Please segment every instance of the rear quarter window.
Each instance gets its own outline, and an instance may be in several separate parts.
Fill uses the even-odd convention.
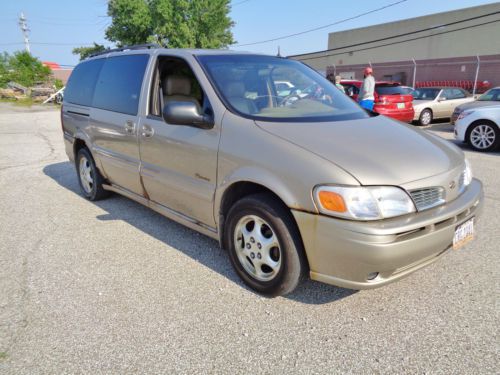
[[[104,62],[104,59],[97,59],[81,63],[75,67],[68,81],[64,94],[64,101],[74,104],[86,106],[90,106],[92,103],[96,82]]]
[[[131,55],[112,57],[106,59],[99,76],[95,89],[94,99],[92,105],[97,108],[118,112],[131,115],[136,115],[138,111],[138,106],[142,84],[146,67],[149,59],[149,55],[138,54]]]

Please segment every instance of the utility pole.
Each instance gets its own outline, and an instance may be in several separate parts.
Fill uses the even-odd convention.
[[[19,18],[19,22],[18,23],[20,27],[23,34],[25,46],[26,51],[30,54],[30,48],[28,34],[30,30],[29,29],[27,25],[27,21],[25,17],[23,12],[21,12],[21,14]]]

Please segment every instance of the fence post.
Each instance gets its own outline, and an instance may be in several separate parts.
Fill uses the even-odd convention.
[[[414,58],[412,58],[412,60],[414,65],[413,78],[413,89],[417,88],[416,87],[416,78],[417,64]]]
[[[479,55],[476,56],[477,60],[477,65],[476,70],[474,83],[473,94],[474,96],[476,93],[477,87],[478,73],[479,75],[480,65],[480,59]]]

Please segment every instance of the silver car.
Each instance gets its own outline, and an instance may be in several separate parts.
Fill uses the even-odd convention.
[[[489,90],[480,96],[479,96],[477,100],[460,105],[456,107],[451,117],[451,123],[453,126],[462,112],[470,110],[483,107],[496,106],[500,104],[500,87],[496,87]]]
[[[414,118],[420,125],[429,125],[434,119],[449,118],[451,117],[453,112],[457,106],[473,101],[475,99],[466,91],[457,87],[426,87],[424,88],[419,88],[413,91],[413,106],[415,111]]]
[[[299,62],[277,57],[226,51],[147,48],[142,46],[106,52],[81,62],[74,70],[67,85],[61,116],[67,155],[75,165],[82,194],[91,201],[104,198],[111,192],[121,194],[218,241],[228,254],[235,271],[248,286],[265,295],[289,294],[304,277],[352,289],[375,288],[397,280],[437,260],[451,248],[458,249],[474,237],[476,222],[483,200],[482,183],[474,178],[461,150],[445,140],[394,120],[365,111],[318,73]],[[314,88],[307,96],[291,95],[280,97],[274,84],[279,80],[291,82],[297,89]]]

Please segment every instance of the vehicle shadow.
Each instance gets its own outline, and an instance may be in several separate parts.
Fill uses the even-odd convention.
[[[96,217],[100,221],[122,220],[165,244],[174,248],[205,266],[220,274],[241,287],[251,291],[239,278],[233,270],[226,252],[220,248],[218,242],[171,220],[138,203],[114,193],[110,198],[92,203],[107,212]],[[330,303],[347,297],[357,292],[352,290],[332,286],[308,280],[300,285],[294,292],[283,297],[306,304],[321,304]],[[74,167],[70,162],[60,162],[45,166],[43,170],[44,174],[51,178],[61,186],[71,191],[81,197],[80,191]]]

